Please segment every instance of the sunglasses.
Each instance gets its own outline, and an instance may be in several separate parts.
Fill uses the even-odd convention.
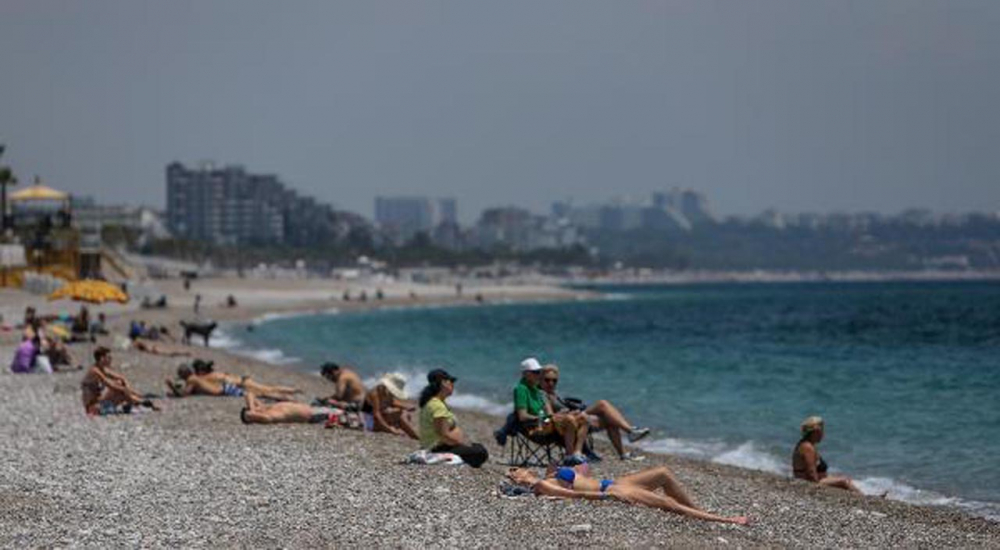
[[[547,377],[543,379],[546,382],[557,383],[559,379],[557,378],[551,378]]]

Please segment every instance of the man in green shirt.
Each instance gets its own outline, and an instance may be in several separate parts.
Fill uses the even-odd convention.
[[[562,413],[554,415],[551,407],[539,388],[542,366],[535,358],[528,358],[521,362],[522,378],[513,391],[515,411],[519,422],[527,435],[532,438],[557,433],[563,437],[568,463],[583,463],[587,460],[582,453],[582,448],[585,442],[589,428],[585,419],[580,416],[574,416]]]

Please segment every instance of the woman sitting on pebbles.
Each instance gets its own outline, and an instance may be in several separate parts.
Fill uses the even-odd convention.
[[[592,478],[581,473],[582,467],[550,467],[544,480],[538,477],[528,468],[511,468],[506,476],[517,484],[532,489],[535,495],[571,499],[600,500],[612,499],[624,502],[648,506],[702,520],[743,525],[749,525],[749,519],[745,516],[724,517],[709,513],[698,507],[690,498],[668,468],[660,466],[613,480]],[[658,488],[663,494],[657,493]]]
[[[856,493],[863,494],[848,477],[827,475],[828,466],[819,454],[816,447],[823,438],[824,434],[824,420],[818,416],[812,416],[801,422],[801,438],[793,452],[792,462],[794,477],[832,487],[848,490]]]
[[[478,468],[488,460],[488,452],[482,444],[468,442],[464,433],[457,425],[455,417],[445,401],[453,392],[456,378],[441,369],[436,369],[427,374],[428,384],[422,391],[419,399],[420,409],[420,436],[421,448],[437,453],[452,453],[461,457],[463,461],[473,467]]]
[[[111,362],[111,353],[109,349],[104,347],[98,347],[94,352],[95,363],[85,374],[81,382],[82,398],[84,408],[88,415],[107,415],[122,412],[130,412],[131,407],[141,405],[156,411],[160,410],[151,400],[145,399],[133,389],[127,380],[121,375],[110,370]]]
[[[408,412],[414,410],[412,403],[406,402],[405,385],[405,378],[399,373],[389,373],[380,378],[374,387],[366,393],[361,409],[362,417],[366,430],[408,436],[415,440],[419,440],[419,436],[413,426]]]

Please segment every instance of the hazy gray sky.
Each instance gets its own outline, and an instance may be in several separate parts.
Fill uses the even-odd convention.
[[[556,198],[586,203],[623,195],[642,198],[655,189],[683,186],[706,192],[719,213],[750,214],[772,206],[782,211],[897,210],[913,206],[945,211],[1000,209],[1000,1],[712,1],[656,2],[601,1],[458,2],[86,1],[3,0],[0,7],[0,141],[9,144],[6,157],[24,181],[37,172],[53,186],[109,202],[164,204],[164,164],[212,159],[278,174],[299,191],[370,216],[375,194],[455,195],[464,220],[488,205],[517,203],[542,211]]]

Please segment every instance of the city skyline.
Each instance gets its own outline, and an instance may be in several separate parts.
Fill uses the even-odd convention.
[[[546,215],[559,208],[571,208],[584,209],[610,206],[633,207],[661,207],[665,196],[676,194],[689,195],[691,199],[705,202],[697,207],[712,212],[715,221],[722,221],[727,218],[748,219],[775,215],[861,215],[876,214],[890,217],[909,213],[926,211],[935,216],[974,214],[1000,214],[1000,208],[972,208],[967,210],[949,211],[926,207],[913,207],[892,211],[879,211],[872,209],[844,210],[781,210],[771,207],[759,211],[735,214],[718,212],[712,197],[708,196],[696,189],[680,187],[653,189],[647,195],[609,195],[585,202],[570,200],[554,200],[537,208],[511,200],[484,205],[479,211],[456,207],[462,202],[454,197],[435,197],[417,193],[372,195],[367,208],[341,210],[358,215],[377,223],[379,219],[378,204],[380,200],[398,200],[434,203],[445,202],[450,203],[450,208],[464,215],[451,214],[448,218],[464,225],[473,225],[485,211],[509,207],[526,209],[534,214]],[[239,162],[221,163],[202,159],[197,165],[192,164],[192,170],[224,171],[228,170],[247,171],[275,180],[286,186],[294,195],[303,191],[288,183],[280,174],[258,170]],[[158,204],[147,202],[123,200],[107,200],[88,194],[71,194],[74,201],[95,202],[103,206],[120,206],[152,209],[167,213],[169,201]],[[324,200],[320,197],[306,197],[339,210],[339,205]],[[183,162],[173,161],[163,167],[168,169],[173,164],[184,166]],[[46,185],[50,183],[39,178],[38,182]]]
[[[161,168],[171,160],[232,159],[281,176],[288,185],[323,202],[368,216],[375,195],[455,197],[463,206],[463,223],[491,205],[518,204],[542,213],[553,202],[598,203],[618,194],[639,197],[674,187],[694,189],[710,197],[719,215],[752,215],[771,208],[784,212],[897,212],[916,207],[941,212],[994,211],[1000,208],[999,111],[992,105],[1000,89],[1000,41],[993,30],[1000,21],[1000,5],[991,2],[919,3],[824,2],[805,4],[766,1],[723,8],[702,2],[603,4],[580,3],[480,5],[392,4],[391,9],[349,4],[297,4],[292,7],[250,2],[67,5],[16,1],[0,5],[0,48],[7,52],[6,84],[0,91],[1,141],[9,146],[5,158],[24,184],[36,173],[53,186],[110,203],[120,197],[162,208]]]

